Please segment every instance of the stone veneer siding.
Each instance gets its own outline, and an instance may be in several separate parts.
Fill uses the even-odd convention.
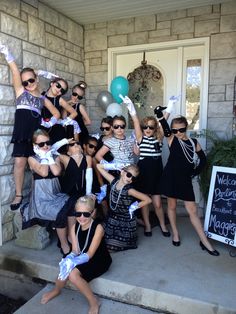
[[[68,18],[46,6],[36,0],[27,0],[23,1],[15,0],[0,0],[0,43],[6,44],[10,49],[15,57],[18,65],[20,68],[28,66],[38,69],[47,70],[60,76],[67,80],[70,86],[76,84],[80,79],[84,79],[84,51],[83,47],[84,41],[84,32],[83,27],[77,24]],[[15,194],[12,172],[13,172],[13,158],[11,158],[12,146],[10,143],[13,126],[14,114],[15,113],[14,92],[11,82],[11,76],[8,65],[5,61],[4,56],[0,53],[0,157],[0,191],[1,201],[0,208],[2,216],[3,234],[3,242],[11,239],[14,235],[13,224],[12,225],[13,214],[9,209],[9,205]],[[44,87],[48,86],[48,81],[44,79],[40,79]],[[30,182],[27,178],[25,181]]]
[[[104,113],[101,109],[96,106],[96,101],[97,93],[103,90],[107,90],[107,69],[108,65],[107,56],[107,48],[140,44],[145,44],[196,38],[203,37],[210,37],[210,61],[209,84],[208,109],[208,129],[217,130],[220,135],[224,135],[232,136],[233,114],[232,116],[233,93],[233,84],[236,73],[236,1],[231,1],[223,4],[211,5],[165,13],[155,14],[142,17],[130,18],[85,25],[85,30],[84,35],[85,41],[84,45],[85,57],[85,78],[89,88],[87,98],[90,108],[90,115],[95,124],[95,131],[98,131],[100,121]]]
[[[6,43],[14,53],[19,66],[30,66],[54,72],[68,80],[71,85],[85,76],[88,87],[86,94],[88,112],[94,124],[90,131],[97,132],[101,119],[104,115],[104,111],[96,105],[96,98],[98,93],[103,90],[107,90],[107,70],[108,66],[107,49],[113,47],[162,42],[210,36],[210,66],[209,89],[208,118],[208,128],[223,133],[232,134],[233,117],[232,113],[233,93],[233,82],[236,71],[236,0],[227,3],[200,7],[134,18],[130,18],[85,25],[84,28],[64,16],[35,0],[1,0],[0,15],[0,42]],[[14,236],[12,220],[12,213],[8,211],[10,202],[14,195],[14,188],[12,176],[12,164],[10,141],[15,110],[14,103],[14,97],[9,70],[3,58],[0,56],[0,160],[0,190],[3,226],[3,241],[7,241]]]

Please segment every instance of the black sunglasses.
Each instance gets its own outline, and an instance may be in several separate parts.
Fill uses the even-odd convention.
[[[49,146],[51,145],[51,141],[44,141],[46,142],[34,143],[37,145],[42,148],[43,147],[46,145]]]
[[[105,131],[109,131],[111,127],[100,127],[101,132],[102,131],[107,130]]]
[[[76,97],[80,100],[81,100],[85,97],[79,95],[78,93],[74,92],[72,92],[72,96]]]
[[[33,78],[31,78],[25,81],[22,81],[22,85],[25,87],[28,86],[29,83],[31,83],[31,84],[35,82],[37,80]]]
[[[61,90],[61,94],[65,94],[66,93],[66,89],[62,88],[61,84],[58,82],[55,83],[57,88]]]
[[[134,176],[132,176],[134,175],[130,172],[124,169],[124,170],[126,174],[127,178],[132,178],[132,180],[134,180],[138,177]]]
[[[92,217],[91,216],[93,212],[93,211],[90,212],[75,212],[75,217],[81,217],[82,215],[86,218]]]
[[[178,132],[183,133],[185,133],[187,128],[185,127],[183,128],[178,128],[180,129],[172,128],[171,130],[173,134],[177,134]]]
[[[142,126],[142,128],[143,130],[147,130],[149,128],[151,130],[155,130],[155,127],[153,126],[146,125]]]
[[[125,129],[125,124],[121,125],[114,125],[113,128],[116,129],[120,128],[121,129]]]
[[[92,149],[93,147],[93,149],[97,149],[97,146],[90,143],[88,143],[88,147]]]
[[[79,141],[75,141],[77,142],[67,144],[71,147],[72,147],[76,144],[81,146],[81,143]]]

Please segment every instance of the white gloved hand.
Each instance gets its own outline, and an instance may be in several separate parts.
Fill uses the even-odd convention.
[[[165,111],[168,113],[171,113],[173,110],[174,105],[179,101],[180,97],[180,95],[178,96],[171,96],[168,102],[168,103],[167,107]]]
[[[133,216],[133,212],[139,208],[138,203],[138,201],[136,201],[129,206],[129,211],[130,217],[132,220]]]
[[[106,184],[100,187],[100,192],[95,194],[97,195],[96,196],[98,204],[100,204],[105,197],[106,197],[107,190],[107,186]]]
[[[136,111],[136,110],[133,103],[129,97],[127,96],[123,97],[120,93],[119,96],[122,99],[124,104],[126,104],[128,110],[131,116],[133,116],[137,114]]]
[[[47,128],[49,128],[56,124],[58,120],[57,120],[53,115],[49,121],[44,121],[44,119],[41,119],[41,125]]]
[[[79,255],[74,257],[70,256],[68,257],[67,255],[64,259],[63,258],[59,264],[60,268],[58,279],[63,280],[65,280],[69,275],[72,270],[78,265],[83,264],[89,261],[89,257],[87,253],[83,253]]]
[[[3,55],[4,53],[5,58],[8,63],[10,63],[14,61],[14,57],[12,55],[9,51],[8,47],[7,47],[4,45],[0,44],[0,51]]]
[[[56,78],[60,77],[50,72],[42,70],[38,70],[37,72],[38,76],[41,76],[47,79],[52,80],[55,78]]]
[[[62,120],[62,124],[63,126],[72,125],[73,124],[73,120],[69,117],[66,118]]]
[[[37,144],[34,144],[33,146],[33,150],[37,156],[41,159],[41,158],[45,158],[46,152],[45,151],[40,149]]]
[[[63,139],[59,141],[58,141],[51,146],[51,150],[53,154],[57,155],[61,155],[57,152],[58,150],[58,149],[65,145],[69,144],[69,140],[65,138]]]
[[[109,163],[104,163],[103,166],[104,169],[107,170],[119,170],[119,171],[123,169],[125,167],[129,165],[128,163],[123,163],[111,162],[107,162]]]
[[[47,158],[48,164],[49,165],[55,164],[55,161],[52,154],[52,150],[50,150],[46,152],[45,156],[46,160]]]

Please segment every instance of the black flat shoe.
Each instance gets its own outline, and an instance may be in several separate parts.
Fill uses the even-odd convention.
[[[10,205],[10,209],[13,211],[15,211],[19,209],[21,205],[23,200],[23,196],[21,195],[15,195],[15,197],[21,198],[20,202],[18,203],[12,204]]]
[[[163,231],[161,227],[160,225],[160,227],[161,231],[163,236],[166,237],[170,237],[171,235],[169,231]]]
[[[199,243],[202,249],[202,250],[206,250],[210,255],[215,256],[219,256],[220,254],[217,250],[211,251],[205,247],[205,246],[200,240],[200,243]]]
[[[181,241],[176,241],[172,240],[172,244],[177,247],[181,245]]]
[[[152,235],[152,231],[144,231],[144,235],[147,237],[151,237]]]
[[[70,250],[66,253],[63,252],[62,248],[60,248],[60,252],[61,252],[63,258],[65,258],[69,253],[70,255],[71,250]]]

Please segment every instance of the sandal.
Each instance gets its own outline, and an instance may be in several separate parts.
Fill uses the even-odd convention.
[[[19,203],[11,204],[10,207],[12,211],[15,211],[19,209],[21,204],[22,204],[23,199],[23,195],[15,195],[15,197],[21,198],[20,202]]]

